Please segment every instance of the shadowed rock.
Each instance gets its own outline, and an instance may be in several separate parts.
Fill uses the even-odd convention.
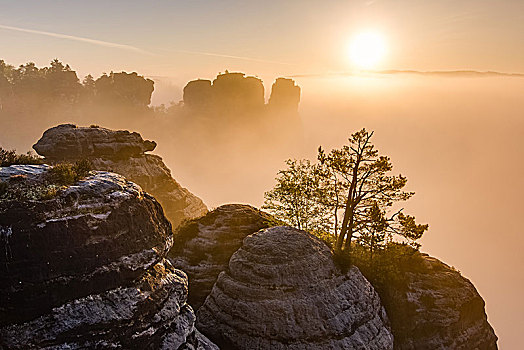
[[[408,350],[453,349],[464,350],[470,349],[487,350],[497,349],[497,337],[487,320],[484,301],[470,281],[464,277],[457,271],[435,258],[417,252],[412,257],[395,267],[398,275],[396,280],[386,280],[383,287],[380,287],[381,295],[390,318],[395,338],[395,349]]]
[[[254,111],[264,106],[264,88],[262,82],[259,78],[251,76],[246,77],[244,73],[231,72],[227,72],[217,76],[213,81],[213,97],[215,102],[215,106],[220,109],[229,111],[236,110],[243,110]]]
[[[266,228],[273,219],[270,215],[248,205],[236,204],[227,204],[219,207],[201,218],[193,220],[183,225],[175,232],[174,239],[175,243],[168,256],[173,265],[185,271],[189,277],[189,295],[188,302],[196,309],[200,307],[211,290],[220,272],[227,268],[231,255],[241,246],[244,238],[262,228]]]
[[[231,257],[228,269],[221,273],[210,294],[198,312],[198,328],[218,344],[232,349],[393,349],[393,341],[386,314],[374,289],[355,266],[343,274],[335,265],[331,252],[323,242],[304,232],[288,227],[272,227],[246,237],[241,248]]]
[[[269,101],[269,105],[273,110],[285,112],[297,112],[300,100],[301,88],[295,84],[294,80],[286,78],[277,78],[274,84],[273,83]]]
[[[135,184],[116,174],[105,172],[93,172],[86,178],[51,195],[42,190],[50,186],[46,179],[47,166],[13,166],[0,169],[0,174],[10,174],[7,191],[0,199],[0,328],[0,348],[13,349],[42,348],[154,348],[159,349],[196,348],[200,342],[194,326],[195,317],[191,307],[186,304],[187,290],[187,277],[182,271],[174,269],[164,257],[172,244],[171,225],[164,215],[159,203]]]
[[[184,96],[183,94],[184,105],[192,109],[201,110],[208,109],[213,112],[225,112],[226,114],[244,112],[254,113],[262,110],[265,104],[264,97],[264,87],[262,82],[259,78],[251,76],[246,76],[242,72],[227,72],[220,74],[212,81],[200,79],[188,82],[184,89]]]
[[[208,80],[198,79],[187,83],[183,90],[183,96],[184,106],[191,108],[199,109],[203,109],[207,108],[211,106],[213,101],[213,92],[211,82],[212,81]]]
[[[96,127],[80,127],[70,124],[65,124],[46,130],[42,137],[33,147],[40,155],[45,156],[46,161],[53,163],[62,160],[76,161],[82,159],[89,159],[93,165],[94,169],[114,172],[122,175],[141,186],[146,191],[154,196],[161,204],[167,217],[175,228],[184,220],[199,217],[207,212],[207,208],[201,200],[179,184],[172,178],[170,171],[163,162],[161,157],[143,153],[152,150],[157,146],[155,142],[142,139],[141,134],[124,131],[117,131]]]

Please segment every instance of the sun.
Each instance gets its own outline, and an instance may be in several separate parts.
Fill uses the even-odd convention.
[[[372,31],[367,31],[356,34],[352,39],[350,43],[348,52],[351,62],[357,67],[361,69],[368,69],[376,67],[384,57],[386,53],[386,46],[384,38],[380,33]]]

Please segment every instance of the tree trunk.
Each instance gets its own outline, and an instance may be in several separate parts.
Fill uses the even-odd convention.
[[[347,254],[350,254],[351,248],[351,243],[353,232],[354,221],[354,217],[353,212],[354,212],[354,208],[352,208],[351,213],[352,213],[348,226],[347,233],[347,237],[345,243],[345,250]]]
[[[354,217],[354,201],[353,197],[357,186],[357,180],[358,170],[360,165],[361,159],[361,154],[357,154],[357,156],[353,170],[352,178],[350,186],[346,203],[346,207],[343,220],[340,234],[337,240],[336,247],[336,251],[341,251],[346,235],[348,235],[348,238],[346,238],[346,247],[348,247],[347,240],[351,240],[352,236],[352,228]]]

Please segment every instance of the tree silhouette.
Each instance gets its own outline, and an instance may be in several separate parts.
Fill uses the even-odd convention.
[[[408,179],[400,175],[396,176],[388,174],[393,168],[388,156],[380,156],[371,141],[373,134],[363,129],[353,134],[348,140],[349,144],[339,149],[334,149],[327,155],[320,147],[318,158],[321,163],[331,169],[345,182],[348,187],[340,233],[337,238],[336,245],[336,251],[346,250],[349,254],[351,247],[351,242],[355,232],[377,232],[378,223],[383,232],[395,233],[412,241],[420,238],[427,229],[429,225],[416,225],[414,217],[402,214],[400,209],[387,217],[385,215],[395,202],[404,201],[413,196],[414,192],[403,191]]]
[[[414,242],[422,237],[423,233],[428,229],[428,225],[417,224],[414,217],[402,213],[402,209],[392,211],[393,203],[410,199],[414,193],[403,191],[408,179],[400,175],[389,175],[393,168],[389,158],[378,153],[371,141],[373,134],[363,129],[351,135],[348,144],[339,149],[334,149],[327,153],[320,147],[318,154],[319,164],[311,164],[308,160],[287,162],[288,168],[279,172],[276,186],[265,194],[266,202],[265,207],[273,212],[281,219],[299,228],[330,231],[335,238],[335,251],[350,253],[352,240],[356,237],[360,243],[368,247],[371,253],[391,240],[394,235],[406,238],[414,247],[419,246]],[[338,216],[342,217],[341,223]]]

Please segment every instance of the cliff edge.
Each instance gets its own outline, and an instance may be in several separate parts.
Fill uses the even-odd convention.
[[[16,165],[0,168],[0,179],[4,185],[0,198],[0,315],[0,349],[52,348],[71,349],[98,348],[217,349],[195,329],[195,314],[187,302],[187,276],[183,272],[174,268],[165,257],[172,244],[172,231],[159,203],[137,185],[114,173],[92,171],[83,179],[68,186],[58,186],[49,181],[50,166],[44,165]]]
[[[182,221],[202,216],[207,212],[207,208],[202,201],[173,179],[170,171],[159,156],[145,153],[155,149],[156,145],[155,141],[143,140],[139,133],[122,130],[117,131],[99,127],[81,127],[71,124],[64,124],[46,130],[43,135],[33,147],[38,154],[45,157],[45,162],[52,163],[64,161],[74,162],[83,159],[88,159],[96,170],[109,171],[120,174],[139,185],[147,192],[153,195],[161,204],[167,217],[174,227],[178,226]]]

